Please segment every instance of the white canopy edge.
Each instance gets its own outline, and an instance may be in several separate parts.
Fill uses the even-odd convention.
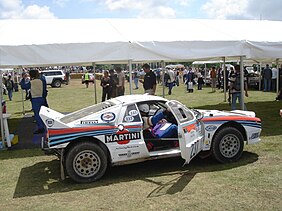
[[[226,58],[228,60],[242,56],[257,61],[274,61],[282,56],[282,39],[279,33],[270,33],[267,29],[282,29],[282,22],[278,21],[222,20],[160,19],[56,19],[54,20],[0,20],[0,67],[35,66],[88,64],[95,63],[99,64],[111,63],[128,63],[129,59],[133,63],[148,61],[155,61],[176,62]]]

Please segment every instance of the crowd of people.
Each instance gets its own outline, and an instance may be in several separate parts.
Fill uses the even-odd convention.
[[[198,90],[202,90],[204,84],[207,84],[209,78],[210,79],[211,93],[216,91],[216,89],[225,89],[229,94],[228,100],[231,106],[231,110],[236,109],[236,102],[241,100],[241,88],[244,87],[244,93],[247,98],[248,96],[248,83],[246,71],[244,74],[243,85],[241,87],[240,72],[240,66],[237,65],[224,68],[224,72],[221,68],[212,67],[207,70],[188,67],[173,68],[167,67],[164,72],[160,69],[152,70],[149,64],[142,64],[142,70],[135,69],[133,72],[132,77],[135,87],[134,89],[139,89],[139,84],[142,84],[145,93],[152,95],[155,95],[158,84],[166,86],[168,91],[167,94],[171,95],[174,86],[178,86],[182,82],[185,86],[185,90],[189,93],[193,93],[194,87],[196,84]],[[39,74],[39,70],[35,68],[32,68],[28,71],[23,71],[19,85],[25,92],[25,100],[31,100],[32,108],[37,125],[37,129],[34,133],[44,133],[44,125],[39,116],[40,107],[43,105],[48,107],[47,98],[47,87],[45,77]],[[125,87],[126,75],[122,68],[118,66],[113,69],[103,71],[103,75],[101,78],[100,85],[102,88],[102,101],[119,96],[125,95]],[[277,82],[277,77],[281,75],[282,69],[275,67],[270,68],[268,63],[261,73],[262,77],[262,91],[268,92],[276,90]],[[12,101],[13,93],[17,88],[12,76],[10,75],[5,75],[3,81],[9,100]],[[87,70],[83,76],[85,81],[89,82],[89,74]],[[282,99],[282,90],[276,99],[277,101]],[[85,83],[87,88],[89,83]],[[244,109],[247,109],[244,104]]]

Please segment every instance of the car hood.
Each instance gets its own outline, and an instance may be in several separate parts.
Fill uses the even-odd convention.
[[[256,117],[255,112],[251,111],[236,110],[230,111],[226,111],[212,110],[208,110],[196,109],[203,114],[203,117],[211,117],[228,116],[234,116],[251,117]]]

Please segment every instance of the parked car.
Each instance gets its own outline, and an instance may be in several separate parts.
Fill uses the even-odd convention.
[[[42,106],[40,111],[40,115],[47,128],[47,139],[42,141],[42,147],[45,152],[57,155],[60,159],[62,168],[61,171],[67,173],[72,180],[81,183],[96,181],[104,175],[108,166],[125,164],[138,162],[151,159],[158,159],[177,156],[181,156],[187,165],[198,154],[212,155],[217,160],[222,163],[226,163],[238,160],[242,154],[244,145],[244,141],[248,144],[252,144],[260,141],[261,125],[261,120],[255,116],[254,112],[237,110],[232,112],[213,110],[202,110],[190,109],[178,101],[165,99],[161,97],[149,95],[128,95],[111,99],[65,115],[46,107]],[[143,103],[149,104],[149,115],[154,115],[163,110],[170,110],[172,114],[167,117],[167,121],[176,124],[178,129],[178,137],[161,138],[161,139],[153,137],[147,138],[143,129],[143,123],[139,107]],[[152,148],[147,145],[158,145]]]
[[[47,85],[51,85],[52,87],[57,88],[61,87],[61,84],[65,84],[66,82],[66,77],[63,71],[61,70],[43,70],[45,71],[41,71],[40,73],[45,76],[46,81]]]
[[[259,85],[259,83],[260,77],[258,73],[252,72],[253,73],[249,73],[245,75],[247,78],[247,82],[249,87],[256,87],[256,89]]]
[[[94,83],[94,77],[93,73],[89,73],[89,83]],[[82,78],[81,81],[83,85],[85,83],[84,76],[85,75],[82,75]]]

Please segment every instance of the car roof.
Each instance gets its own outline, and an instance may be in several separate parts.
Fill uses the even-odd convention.
[[[143,102],[150,101],[168,101],[167,99],[157,96],[145,94],[141,95],[142,94],[138,94],[134,95],[128,95],[120,96],[113,99],[116,100],[123,104],[127,104]],[[113,100],[112,98],[111,100]]]

